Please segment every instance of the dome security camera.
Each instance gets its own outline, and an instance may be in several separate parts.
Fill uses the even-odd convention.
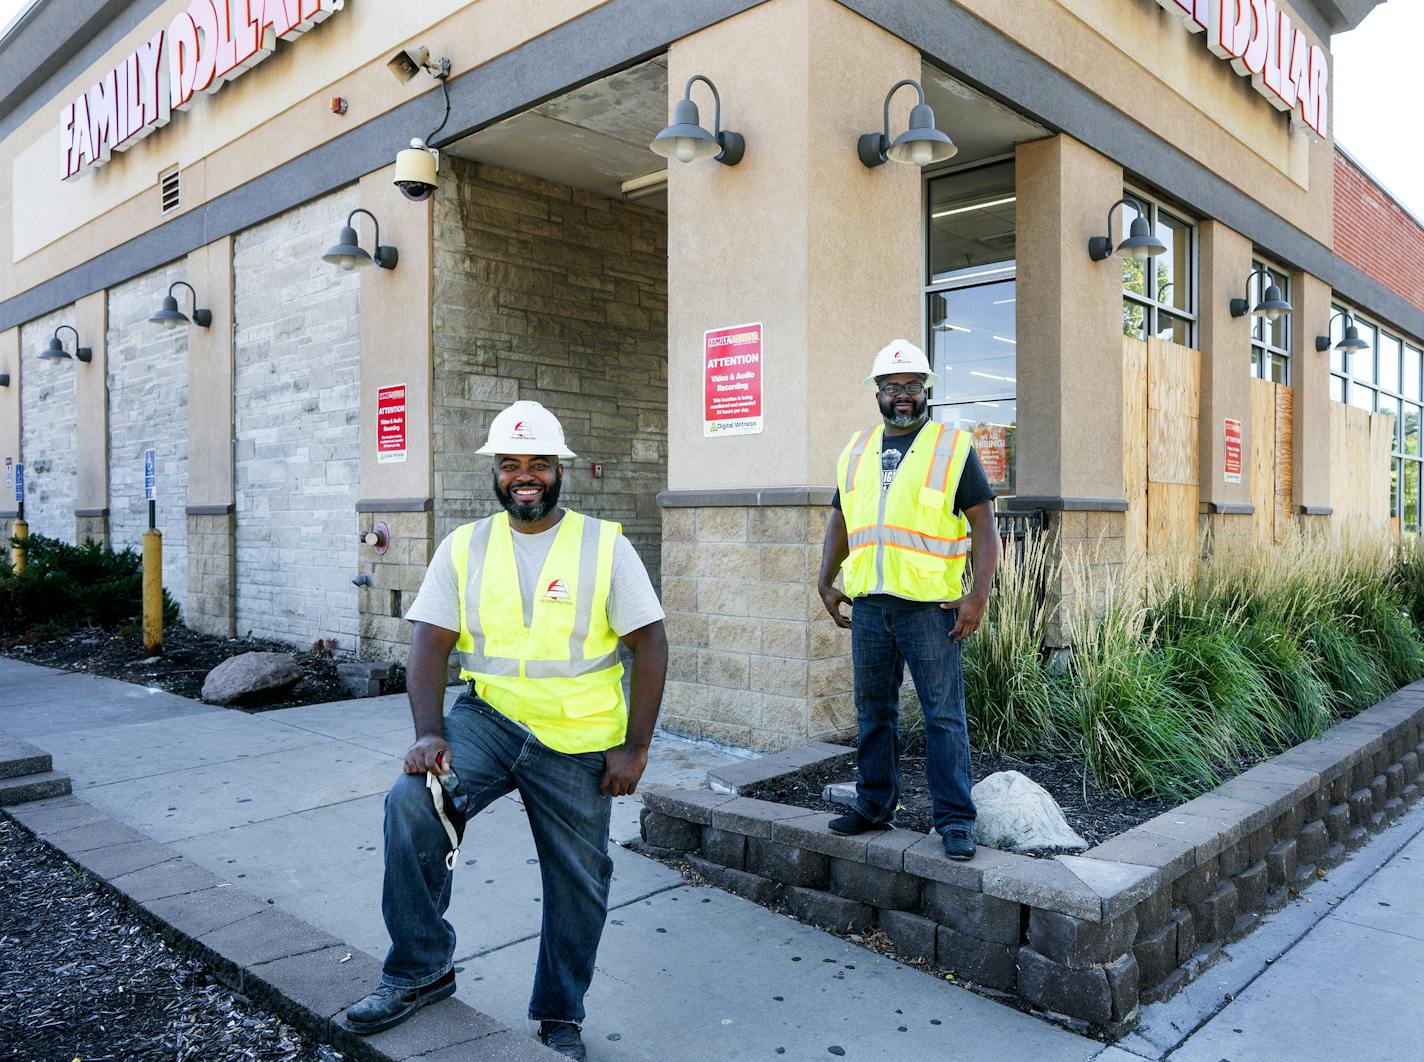
[[[396,158],[394,184],[408,200],[419,202],[426,200],[433,194],[438,186],[438,153],[426,147],[422,140],[412,139],[410,147],[399,152]]]

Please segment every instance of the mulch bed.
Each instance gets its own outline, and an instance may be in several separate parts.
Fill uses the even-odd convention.
[[[1081,761],[1069,759],[1022,760],[1011,756],[991,756],[978,753],[973,754],[973,778],[976,783],[996,772],[1013,769],[1027,776],[1048,791],[1059,804],[1070,826],[1086,840],[1091,847],[1153,818],[1176,805],[1171,801],[1141,799],[1102,790],[1086,775]],[[822,765],[760,786],[744,795],[810,809],[839,813],[846,808],[820,799],[824,785],[855,780],[854,766]],[[896,817],[897,828],[927,833],[932,827],[932,813],[923,755],[901,755],[902,795]],[[1065,851],[1061,849],[1025,850],[1024,855],[1050,856]]]
[[[0,999],[0,1058],[39,1062],[157,1062],[340,1062],[345,1056],[316,1042],[222,986],[201,963],[182,956],[77,868],[11,822],[0,819]]]
[[[347,699],[351,698],[337,679],[337,664],[330,647],[323,643],[306,652],[280,642],[251,638],[223,638],[176,625],[165,628],[162,654],[156,656],[143,650],[141,630],[132,627],[114,631],[89,627],[60,635],[33,634],[0,642],[0,652],[25,662],[118,679],[197,699],[208,671],[230,657],[253,651],[283,652],[291,655],[305,675],[292,689],[262,701],[238,706],[245,711],[260,711]],[[387,693],[404,691],[403,676],[387,687]]]

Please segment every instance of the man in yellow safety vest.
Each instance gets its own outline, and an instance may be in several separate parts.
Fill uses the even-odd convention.
[[[494,417],[483,453],[493,458],[493,487],[504,511],[455,529],[439,546],[407,617],[414,624],[407,677],[416,738],[385,804],[385,871],[382,911],[392,941],[377,990],[345,1012],[347,1025],[368,1035],[399,1024],[421,1007],[453,994],[455,931],[445,918],[464,819],[517,789],[535,840],[543,884],[543,926],[528,1018],[539,1023],[539,1039],[568,1058],[585,1058],[579,1027],[606,914],[612,862],[607,852],[612,798],[633,793],[643,772],[665,682],[667,649],[662,610],[643,565],[618,525],[558,507],[568,450],[559,420],[537,402],[518,401]],[[442,711],[450,651],[461,654],[460,677],[468,683],[447,716]],[[632,651],[631,705],[624,702],[619,642]]]
[[[997,560],[998,543],[992,494],[969,433],[928,419],[928,389],[938,382],[922,350],[905,340],[896,340],[879,351],[865,385],[877,392],[881,423],[855,433],[842,451],[837,468],[837,493],[825,536],[818,591],[834,622],[851,630],[854,694],[858,720],[857,789],[852,809],[828,823],[833,832],[850,835],[891,827],[900,794],[898,715],[903,669],[908,666],[921,702],[925,725],[926,770],[935,827],[950,858],[966,860],[974,856],[972,780],[961,663],[961,644],[982,622]],[[963,575],[972,542],[974,587],[963,593]],[[842,574],[844,593],[833,585],[838,571]],[[843,603],[853,606],[850,618],[841,611]]]

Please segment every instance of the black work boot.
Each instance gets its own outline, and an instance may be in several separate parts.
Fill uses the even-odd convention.
[[[966,828],[949,828],[943,835],[943,844],[946,855],[955,860],[960,861],[972,860],[976,852],[976,845],[971,831]]]
[[[830,831],[837,834],[851,836],[874,830],[888,830],[894,828],[889,822],[876,822],[859,813],[856,809],[852,809],[844,814],[830,820],[827,824]]]
[[[586,1050],[581,1038],[580,1026],[571,1022],[545,1020],[540,1023],[538,1037],[541,1042],[564,1057],[582,1062],[586,1059]]]
[[[439,1001],[453,994],[456,988],[454,971],[450,971],[437,981],[419,988],[400,988],[382,984],[372,993],[347,1009],[344,1020],[348,1028],[359,1035],[370,1035],[395,1026],[409,1018],[422,1006]]]

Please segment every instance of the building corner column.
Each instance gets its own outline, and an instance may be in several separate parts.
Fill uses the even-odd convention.
[[[0,333],[0,374],[8,375],[8,385],[0,387],[0,465],[3,469],[3,476],[0,480],[0,558],[11,563],[10,540],[18,514],[14,490],[15,466],[21,462],[22,366],[20,355],[20,328],[14,327]]]
[[[1329,285],[1309,273],[1299,272],[1291,275],[1294,306],[1292,334],[1293,387],[1294,391],[1293,424],[1294,447],[1292,505],[1303,530],[1325,531],[1332,526],[1333,508],[1332,500],[1330,364],[1331,350],[1317,351],[1315,342],[1316,336],[1328,336],[1332,305],[1332,292]]]
[[[101,290],[81,298],[74,306],[74,317],[80,343],[92,349],[92,360],[86,364],[75,361],[76,465],[75,522],[75,542],[81,544],[91,541],[105,547],[109,545],[107,350],[107,291]]]

